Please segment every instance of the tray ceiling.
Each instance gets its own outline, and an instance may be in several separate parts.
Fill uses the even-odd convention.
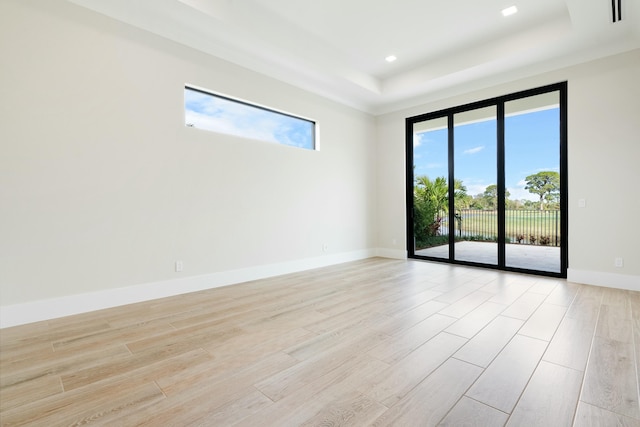
[[[613,23],[611,0],[466,0],[446,1],[420,0],[321,0],[68,0],[77,4],[183,44],[373,114],[388,112],[459,92],[472,90],[576,64],[640,47],[640,3],[628,0],[621,2],[623,20]],[[500,10],[514,4],[519,11],[505,18]],[[390,63],[384,59],[394,54],[398,59]]]

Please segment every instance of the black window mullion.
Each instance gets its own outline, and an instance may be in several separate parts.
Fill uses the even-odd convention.
[[[506,264],[506,234],[505,227],[506,221],[505,214],[506,210],[505,195],[506,192],[505,185],[505,105],[503,101],[497,103],[497,198],[498,196],[497,204],[498,238],[497,236],[498,262],[498,266],[503,269]]]
[[[448,116],[448,167],[449,171],[448,176],[448,192],[449,196],[448,205],[448,211],[449,253],[449,260],[454,262],[455,256],[455,202],[454,197],[455,193],[454,184],[455,177],[454,170],[454,116],[451,112]]]
[[[415,181],[413,165],[413,133],[414,121],[410,119],[406,119],[406,174],[406,210],[407,214],[406,229],[406,236],[408,256],[413,258],[415,255],[415,243],[414,216],[415,212],[414,203],[414,189]]]
[[[568,157],[567,140],[568,92],[568,84],[566,82],[559,84],[560,104],[560,213],[561,217],[560,221],[561,233],[560,239],[561,243],[560,249],[561,253],[561,274],[566,277],[568,265],[568,220],[567,216],[568,210]]]

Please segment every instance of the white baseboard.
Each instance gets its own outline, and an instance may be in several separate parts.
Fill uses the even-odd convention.
[[[0,307],[0,329],[30,323],[124,305],[220,287],[260,279],[369,258],[377,255],[376,249],[349,252],[266,265],[202,275],[149,283],[88,293],[67,296]]]
[[[0,329],[30,323],[119,306],[230,285],[260,279],[334,265],[346,262],[355,261],[376,256],[394,259],[407,259],[407,251],[382,248],[356,251],[235,270],[149,283],[94,292],[5,306],[0,307]],[[640,291],[640,277],[628,275],[569,269],[567,281],[592,285]]]
[[[406,250],[400,250],[384,248],[377,248],[376,251],[376,256],[386,258],[406,260],[408,257]]]
[[[567,280],[571,282],[614,288],[629,290],[640,291],[640,276],[629,275],[582,270],[578,270],[569,268],[567,271]]]

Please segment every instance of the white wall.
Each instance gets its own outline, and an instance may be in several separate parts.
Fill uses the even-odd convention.
[[[275,273],[371,255],[375,246],[376,174],[375,167],[376,149],[373,117],[102,16],[60,0],[43,1],[7,0],[0,2],[0,231],[0,293],[3,308],[46,307],[47,299],[86,294],[85,302],[110,296],[109,291],[147,283],[146,297],[154,296],[154,285],[180,279],[266,266],[281,266]],[[317,120],[320,127],[320,151],[310,151],[215,134],[184,126],[183,87],[188,83]],[[185,262],[182,274],[173,271],[176,259]],[[43,305],[27,305],[44,299]]]
[[[568,279],[584,283],[628,288],[640,290],[640,230],[637,219],[640,214],[640,79],[640,49],[631,52],[554,72],[454,97],[443,96],[440,100],[377,117],[379,202],[378,209],[378,241],[381,248],[397,249],[399,244],[406,250],[405,190],[405,118],[412,116],[562,81],[568,81],[569,263]],[[624,268],[613,267],[615,257],[624,257]],[[578,208],[578,199],[586,199],[586,208]]]
[[[635,290],[640,290],[640,228],[638,224],[640,207],[640,49],[630,53],[612,58],[608,61],[599,61],[573,70],[569,83],[569,214],[569,279],[588,283],[614,286],[629,283]],[[624,268],[614,268],[614,260],[617,256],[624,259]],[[578,200],[584,198],[586,202],[586,208],[578,208]],[[633,276],[628,278],[619,275]]]
[[[406,253],[404,182],[404,118],[414,115],[564,80],[569,80],[569,278],[583,282],[640,289],[639,230],[637,226],[640,140],[639,51],[463,95],[446,96],[416,107],[374,118],[296,88],[109,19],[61,0],[4,0],[0,10],[0,326],[112,305],[369,256],[375,253],[402,258]],[[314,152],[230,137],[183,127],[183,89],[185,82],[318,120],[321,134],[321,151]],[[184,260],[185,272],[174,273],[174,261]],[[614,257],[625,259],[624,268],[613,268]],[[577,209],[577,199],[586,198],[587,208]]]

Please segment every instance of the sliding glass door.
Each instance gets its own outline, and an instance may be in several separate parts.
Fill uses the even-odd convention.
[[[453,114],[454,128],[453,140],[454,144],[453,156],[454,172],[454,216],[457,228],[454,256],[455,260],[494,265],[498,265],[497,229],[498,231],[496,186],[497,178],[497,107],[493,105],[488,107],[479,108]],[[481,207],[474,199],[474,195],[480,195],[484,201]]]
[[[449,143],[448,120],[446,116],[432,119],[421,120],[413,124],[411,128],[411,141],[413,157],[417,160],[412,171],[413,183],[411,188],[412,200],[412,226],[413,230],[411,246],[415,253],[433,258],[449,259],[449,234],[450,228],[448,212],[449,188],[448,166],[449,150]]]
[[[407,119],[407,228],[409,257],[416,258],[566,277],[567,260],[566,239],[566,83],[553,85],[414,117]]]
[[[554,91],[505,102],[505,134],[504,138],[505,168],[505,183],[515,193],[505,200],[506,208],[505,220],[507,244],[505,248],[505,266],[557,273],[561,273],[561,225],[563,213],[560,207],[561,198],[560,185],[560,91]]]

